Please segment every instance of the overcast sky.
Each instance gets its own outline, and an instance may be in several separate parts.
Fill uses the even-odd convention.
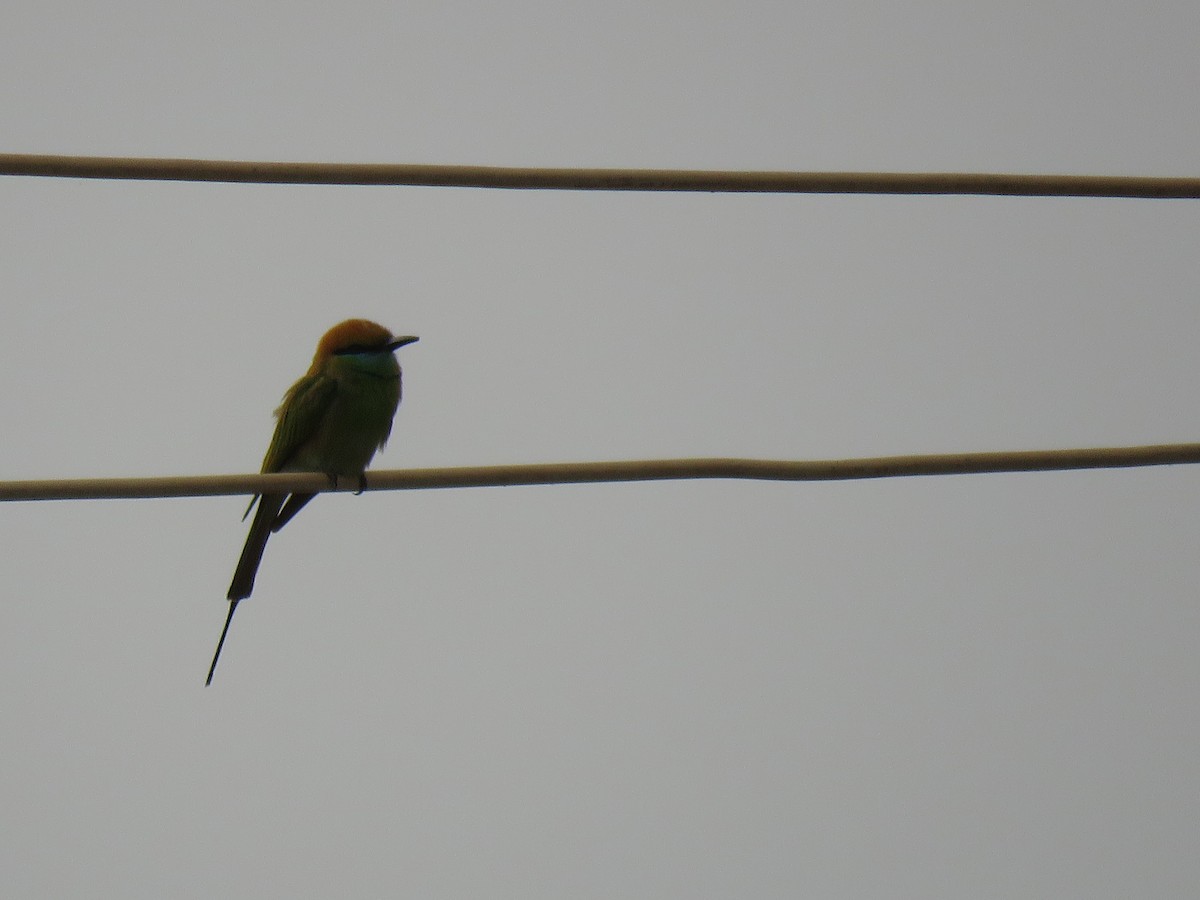
[[[1200,892],[1200,558],[1200,472],[1178,468],[816,484],[701,482],[409,492],[321,497],[270,543],[254,596],[241,606],[212,688],[202,686],[244,534],[244,498],[0,504],[4,626],[0,631],[0,893],[10,897],[871,898],[1190,897]],[[1193,201],[608,194],[417,188],[265,186],[0,178],[1,479],[254,472],[272,432],[271,413],[330,325],[360,315],[422,340],[400,352],[406,392],[382,467],[722,455],[790,459],[1196,441],[1200,205]],[[999,2],[781,3],[115,3],[9,3],[0,32],[0,117],[4,151],[241,159],[763,169],[1194,175],[1200,141],[1196,3]]]

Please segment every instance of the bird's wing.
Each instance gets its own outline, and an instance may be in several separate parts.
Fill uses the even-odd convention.
[[[304,376],[290,388],[276,414],[278,420],[274,434],[262,466],[262,472],[277,472],[283,469],[302,445],[314,435],[337,393],[337,382],[325,374],[317,373]]]

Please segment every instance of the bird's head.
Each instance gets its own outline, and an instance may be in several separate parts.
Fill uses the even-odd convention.
[[[400,347],[418,341],[416,336],[394,336],[389,330],[374,322],[364,319],[349,319],[338,324],[325,333],[319,342],[313,361],[312,370],[317,370],[328,360],[338,357],[377,357],[391,354]]]

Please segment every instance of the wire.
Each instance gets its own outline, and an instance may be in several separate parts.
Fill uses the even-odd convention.
[[[0,175],[119,179],[301,184],[446,186],[510,189],[804,193],[939,194],[1154,198],[1200,198],[1200,178],[1170,177],[990,174],[978,173],[887,173],[538,168],[446,165],[273,162],[64,156],[60,155],[0,154]]]
[[[929,475],[971,474],[1135,467],[1200,463],[1200,443],[1128,447],[945,454],[806,461],[715,458],[622,461],[392,470],[369,473],[365,486],[352,478],[341,478],[333,485],[325,474],[305,473],[20,481],[0,482],[0,501],[156,498],[250,494],[265,492],[387,490],[623,482],[688,479],[742,479],[788,481],[856,480]]]

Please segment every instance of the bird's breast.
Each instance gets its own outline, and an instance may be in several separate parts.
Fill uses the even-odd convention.
[[[400,375],[397,368],[388,376],[372,368],[351,372],[339,372],[337,376],[337,391],[320,424],[311,437],[298,451],[294,459],[295,467],[355,478],[364,471],[377,450],[385,444],[391,432],[393,418],[400,400]]]

